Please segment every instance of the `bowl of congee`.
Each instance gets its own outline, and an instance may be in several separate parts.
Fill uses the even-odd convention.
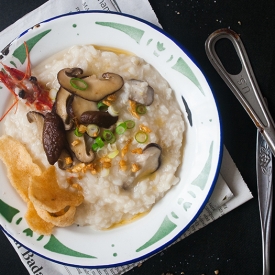
[[[36,25],[19,36],[7,46],[1,57],[0,86],[1,91],[0,154],[1,191],[0,196],[0,228],[9,236],[38,255],[55,262],[78,267],[109,267],[139,261],[160,251],[175,241],[183,234],[198,217],[212,193],[219,173],[222,151],[221,133],[219,115],[213,95],[202,72],[192,61],[177,42],[172,39],[161,29],[140,19],[121,14],[100,12],[81,12],[59,16]]]

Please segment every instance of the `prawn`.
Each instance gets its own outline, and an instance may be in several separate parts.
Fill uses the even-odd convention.
[[[18,105],[19,98],[24,99],[26,105],[33,106],[36,110],[44,112],[50,111],[53,107],[53,103],[49,95],[49,91],[42,88],[35,77],[31,75],[31,67],[29,54],[28,49],[26,42],[24,42],[25,47],[26,51],[27,63],[26,71],[23,72],[15,68],[12,68],[0,62],[3,67],[2,71],[0,71],[0,80],[6,87],[14,98],[12,105],[8,108],[6,112],[0,117],[1,122],[9,112],[15,107],[16,107],[15,113]]]

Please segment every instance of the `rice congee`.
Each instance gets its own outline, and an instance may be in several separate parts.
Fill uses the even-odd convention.
[[[50,92],[50,96],[54,100],[61,86],[56,75],[65,68],[81,68],[85,75],[94,75],[100,79],[105,72],[116,74],[123,78],[123,86],[113,94],[115,98],[110,99],[109,104],[103,100],[102,106],[108,108],[112,106],[111,116],[116,116],[116,121],[111,127],[101,127],[110,131],[114,136],[112,142],[106,142],[106,138],[102,138],[103,144],[97,144],[93,151],[95,155],[93,169],[87,169],[90,163],[80,166],[81,162],[77,162],[68,169],[60,169],[56,161],[55,165],[58,172],[58,184],[62,187],[67,187],[72,180],[76,182],[83,188],[84,201],[76,210],[75,223],[82,226],[88,225],[97,230],[107,229],[116,224],[132,219],[138,215],[150,211],[153,205],[163,197],[169,189],[180,181],[175,175],[182,159],[182,144],[185,127],[183,117],[172,90],[167,82],[154,67],[147,63],[140,57],[121,51],[106,49],[90,45],[74,46],[51,57],[32,69],[32,73],[37,79],[40,84],[45,86]],[[37,125],[28,121],[26,115],[32,108],[20,100],[16,112],[10,112],[5,120],[4,134],[12,136],[26,145],[33,158],[34,162],[44,169],[50,166],[41,141],[41,132],[37,130]],[[131,91],[137,83],[136,91],[142,91],[149,86],[154,90],[153,101],[148,105],[142,107],[140,111],[133,110],[129,101],[136,105],[135,99],[131,100]],[[161,152],[158,156],[156,171],[138,176],[138,171],[144,169],[149,165],[145,160],[144,153],[148,148],[148,144]],[[124,127],[121,132],[116,130],[120,124]],[[130,122],[130,127],[125,126],[125,122]],[[84,83],[73,83],[78,87]],[[99,135],[103,132],[101,128]]]

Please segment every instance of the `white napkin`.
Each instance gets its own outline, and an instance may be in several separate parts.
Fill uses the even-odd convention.
[[[147,0],[132,1],[130,0],[88,0],[84,1],[80,0],[50,0],[32,12],[26,15],[9,27],[0,33],[0,49],[2,49],[20,33],[40,22],[44,20],[61,14],[75,11],[92,10],[100,10],[121,12],[137,16],[161,27],[156,16]],[[252,195],[231,158],[226,148],[224,146],[224,152],[220,174],[212,195],[204,210],[199,217],[194,223],[176,242],[177,242],[230,211],[252,198]],[[95,275],[104,274],[109,275],[122,274],[141,263],[136,263],[112,268],[102,269],[88,269],[76,268],[57,264],[40,257],[27,250],[7,236],[11,243],[14,247],[20,258],[30,274],[34,274],[77,275],[82,273]]]

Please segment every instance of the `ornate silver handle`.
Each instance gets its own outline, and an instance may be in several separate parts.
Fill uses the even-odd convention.
[[[275,157],[275,125],[263,98],[259,88],[243,44],[238,34],[229,29],[221,29],[212,33],[207,39],[205,45],[206,53],[213,66],[240,102],[264,137]],[[216,42],[222,39],[227,39],[231,41],[241,62],[242,68],[241,72],[235,75],[229,74],[226,70],[218,56],[215,49]]]
[[[220,29],[211,34],[206,41],[205,45],[207,56],[214,67],[245,109],[258,129],[257,140],[257,151],[256,155],[257,167],[257,177],[258,195],[260,216],[262,237],[263,267],[263,275],[270,275],[270,243],[271,229],[272,207],[273,196],[272,177],[272,152],[275,157],[275,126],[264,99],[259,88],[243,44],[240,38],[236,33],[229,29]],[[235,75],[229,74],[226,70],[218,56],[215,49],[216,42],[222,39],[229,39],[233,44],[242,66],[241,72]]]
[[[256,153],[257,173],[257,178],[258,196],[260,216],[262,237],[262,243],[263,265],[263,275],[270,275],[270,245],[271,231],[272,209],[273,197],[272,174],[272,154],[266,142],[258,130],[257,137],[257,149]]]

